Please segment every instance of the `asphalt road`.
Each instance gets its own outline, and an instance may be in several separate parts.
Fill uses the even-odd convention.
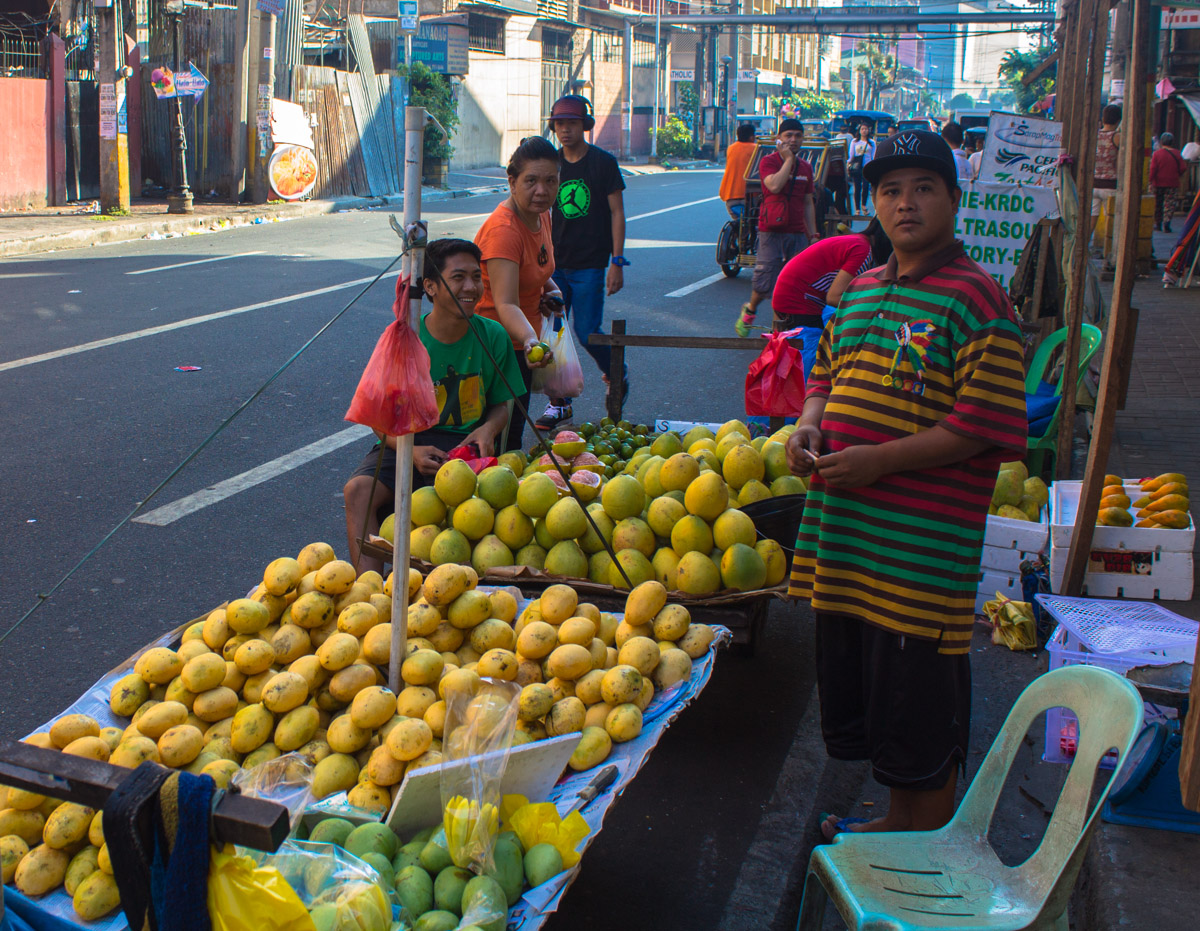
[[[0,503],[0,636],[113,528],[396,255],[397,242],[382,211],[360,211],[179,239],[107,246],[0,264],[0,404],[7,427],[0,476],[7,490]],[[158,494],[148,508],[159,522],[126,524],[0,647],[0,736],[22,736],[50,717],[143,643],[255,585],[266,563],[321,538],[345,553],[341,485],[370,443],[345,437],[344,411],[380,330],[391,320],[393,276],[375,285]],[[670,728],[648,764],[613,811],[550,928],[788,928],[794,927],[805,863],[822,809],[866,815],[858,800],[880,799],[862,766],[829,763],[820,740],[807,608],[775,606],[754,658],[722,653],[707,691]],[[749,278],[711,280],[682,297],[666,296],[717,274],[712,246],[726,214],[715,196],[718,173],[699,171],[628,177],[627,288],[606,303],[610,318],[623,317],[635,333],[731,336],[736,310],[749,294]],[[750,353],[633,349],[628,352],[632,386],[625,416],[646,423],[657,417],[721,421],[743,414],[742,389]],[[988,673],[977,740],[982,750],[1034,665],[990,650],[980,657]],[[499,196],[441,202],[426,211],[433,235],[472,236]],[[575,407],[576,421],[603,417],[603,387],[589,366],[587,391]]]

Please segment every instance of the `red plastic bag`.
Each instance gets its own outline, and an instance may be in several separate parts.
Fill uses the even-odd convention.
[[[396,297],[392,308],[396,318],[382,333],[364,371],[344,420],[365,425],[388,436],[412,434],[435,427],[440,417],[430,373],[430,358],[418,335],[408,323],[410,285],[407,279],[397,280]]]
[[[479,449],[474,444],[456,447],[447,454],[449,459],[460,459],[466,462],[477,475],[487,468],[498,464],[498,458],[493,456],[482,457],[478,456]]]
[[[772,333],[765,336],[767,343],[761,354],[750,366],[745,385],[745,405],[747,415],[794,417],[802,414],[805,395],[804,376],[800,351],[789,342],[788,335],[794,335],[794,330],[787,333]]]

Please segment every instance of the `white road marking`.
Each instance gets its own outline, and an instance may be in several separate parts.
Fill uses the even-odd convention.
[[[330,286],[227,310],[185,319],[171,323],[122,334],[32,356],[0,363],[0,373],[43,362],[57,359],[205,323],[343,290],[365,284],[373,280],[373,275]],[[382,280],[399,277],[400,271],[392,271],[383,276]]]
[[[56,277],[65,274],[61,272],[33,272],[31,273],[20,273],[0,274],[0,279],[22,279],[27,278]]]
[[[645,239],[626,239],[625,244],[626,249],[682,248],[687,247],[704,247],[708,248],[715,247],[714,243],[690,241],[657,240]]]
[[[665,295],[668,298],[679,298],[684,297],[724,278],[723,272],[718,272],[698,281],[685,286]]]
[[[669,207],[630,217],[627,217],[627,222],[650,217],[696,205],[718,200],[720,197],[715,196],[706,198]]]
[[[156,526],[166,526],[183,517],[251,488],[370,435],[372,431],[366,426],[354,425],[343,430],[190,495],[133,518],[134,522]]]
[[[126,272],[126,276],[132,276],[148,274],[203,264],[239,258],[264,254],[262,250],[225,256],[221,256],[185,262],[159,267]]]

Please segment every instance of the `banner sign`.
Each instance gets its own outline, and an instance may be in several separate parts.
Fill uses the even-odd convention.
[[[977,262],[1006,289],[1022,253],[1039,220],[1057,213],[1057,199],[1054,190],[1043,186],[961,181],[963,192],[956,220],[956,235],[964,244],[968,256]]]
[[[1200,10],[1194,9],[1164,9],[1161,14],[1161,26],[1162,30],[1175,29],[1195,29],[1200,28]]]
[[[670,69],[670,82],[690,82],[694,81],[694,69]]]
[[[1034,117],[992,111],[990,115],[978,180],[988,182],[1010,183],[1017,182],[1027,185],[1056,188],[1058,184],[1058,161],[1062,153],[1062,123]]]
[[[422,22],[416,35],[412,38],[413,58],[415,62],[420,62],[436,73],[451,75],[465,75],[469,73],[468,27],[456,24]],[[405,44],[402,36],[397,42],[397,64],[405,64]]]

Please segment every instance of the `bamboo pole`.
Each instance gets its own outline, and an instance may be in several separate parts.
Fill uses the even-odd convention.
[[[1091,441],[1061,593],[1074,596],[1080,595],[1090,552],[1109,451],[1115,428],[1115,416],[1121,395],[1123,360],[1136,334],[1131,324],[1131,300],[1136,271],[1144,156],[1145,132],[1141,132],[1126,132],[1120,152],[1119,190],[1126,203],[1120,217],[1120,225],[1114,234],[1114,245],[1118,251],[1111,306],[1104,348],[1099,391]],[[1125,89],[1124,112],[1133,115],[1143,113],[1147,102],[1147,72],[1151,0],[1127,0],[1134,5],[1129,76]]]

